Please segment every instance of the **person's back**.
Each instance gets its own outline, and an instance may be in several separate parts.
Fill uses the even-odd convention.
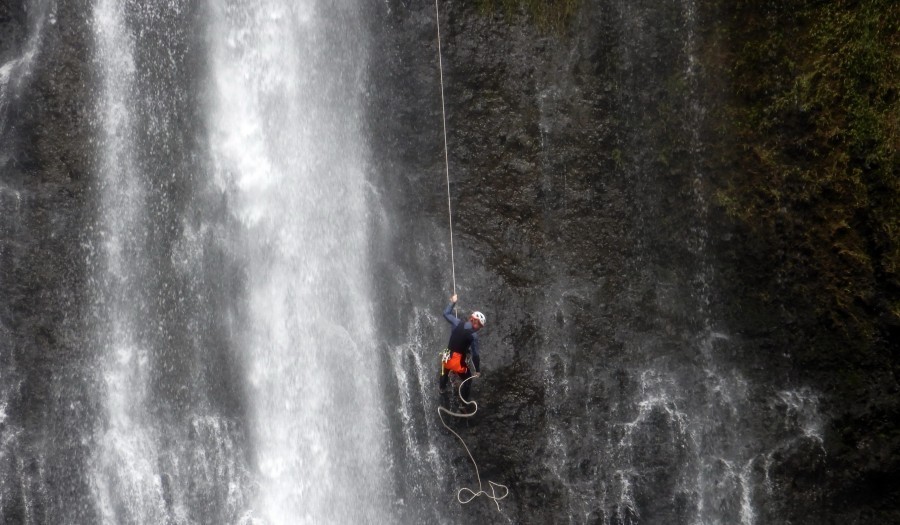
[[[453,311],[458,299],[455,293],[450,299],[450,303],[443,312],[445,318],[453,327],[442,362],[442,371],[439,384],[441,392],[445,391],[450,372],[460,376],[464,381],[461,395],[467,402],[469,398],[470,384],[465,380],[474,375],[467,364],[470,354],[475,376],[479,375],[480,365],[479,344],[477,332],[484,326],[486,320],[484,315],[480,312],[473,312],[467,321],[462,321],[454,315]]]

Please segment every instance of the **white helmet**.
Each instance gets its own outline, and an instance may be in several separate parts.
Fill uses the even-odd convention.
[[[478,320],[481,325],[483,326],[486,324],[486,320],[485,315],[478,311],[476,311],[471,314],[471,318],[474,319]]]

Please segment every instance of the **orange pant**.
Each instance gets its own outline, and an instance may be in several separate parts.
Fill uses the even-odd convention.
[[[462,354],[455,352],[451,352],[450,358],[447,362],[443,364],[445,370],[454,372],[458,374],[464,374],[467,372],[467,368],[465,365]]]

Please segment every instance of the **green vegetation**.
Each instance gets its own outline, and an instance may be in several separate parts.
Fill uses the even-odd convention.
[[[900,323],[900,146],[900,4],[892,0],[863,1],[735,2],[721,3],[728,27],[711,37],[729,53],[709,58],[729,81],[729,98],[721,105],[719,136],[732,137],[721,141],[718,161],[727,183],[717,192],[718,203],[767,254],[761,255],[775,276],[768,289],[759,289],[761,300],[786,305],[799,317],[812,315],[826,333],[818,334],[853,352],[881,346]]]
[[[514,14],[521,11],[526,13],[541,27],[559,30],[565,27],[570,19],[576,13],[581,0],[479,0],[479,5],[483,12],[494,12],[501,11],[508,15]]]

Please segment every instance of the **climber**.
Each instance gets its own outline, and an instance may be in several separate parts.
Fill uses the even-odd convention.
[[[441,375],[439,385],[441,393],[445,391],[450,372],[457,374],[464,380],[472,376],[472,371],[468,365],[467,359],[471,350],[472,363],[475,377],[479,376],[480,362],[478,337],[477,332],[485,325],[485,316],[477,310],[471,314],[468,321],[463,322],[454,315],[453,310],[457,302],[457,295],[453,294],[450,299],[450,303],[443,312],[445,319],[453,326],[447,348],[443,353]],[[465,401],[469,401],[470,382],[464,382],[460,394]]]

